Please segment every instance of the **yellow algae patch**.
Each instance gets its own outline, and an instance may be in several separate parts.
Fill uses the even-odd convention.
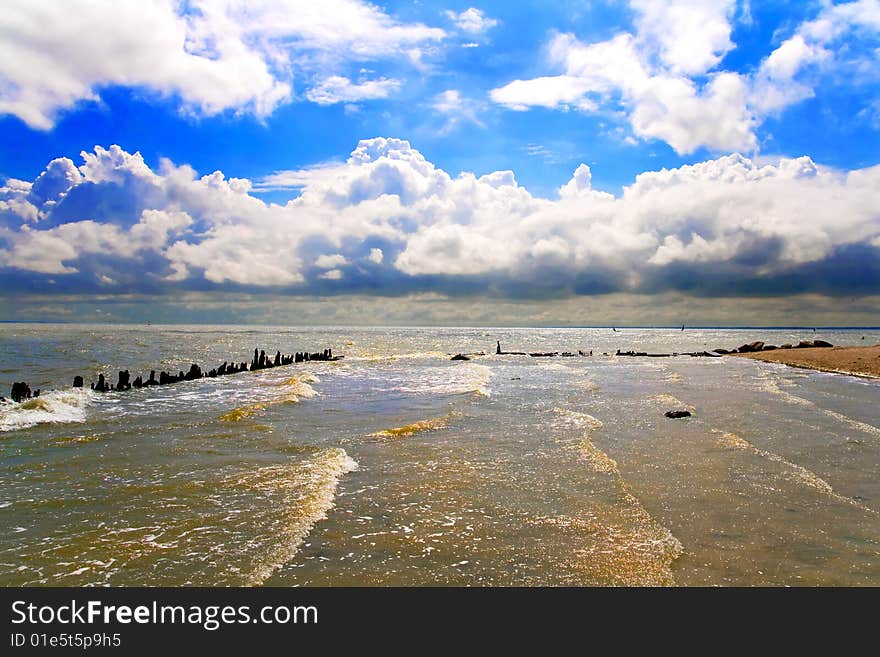
[[[21,402],[19,408],[22,410],[37,410],[51,412],[52,409],[48,401],[43,398],[37,397]]]
[[[445,416],[429,419],[419,421],[399,427],[387,429],[369,434],[369,437],[380,438],[397,438],[408,437],[423,432],[440,430],[447,428],[452,420],[460,414],[457,413],[450,413]]]
[[[91,435],[79,436],[70,436],[58,437],[53,441],[53,445],[58,446],[69,446],[79,444],[84,444],[100,440],[101,436],[98,434],[89,434]]]
[[[220,416],[220,421],[231,422],[237,422],[250,418],[271,406],[283,403],[298,403],[301,399],[317,397],[318,393],[308,384],[320,381],[317,377],[308,372],[285,380],[277,384],[283,393],[273,399],[243,406],[232,410]]]
[[[261,403],[244,406],[234,409],[220,416],[219,420],[226,422],[238,422],[251,417],[262,411],[266,408],[266,404]]]

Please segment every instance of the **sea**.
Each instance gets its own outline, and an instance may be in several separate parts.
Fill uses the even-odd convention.
[[[730,357],[623,357],[619,351],[682,352],[734,347],[757,339],[776,345],[820,338],[838,345],[877,344],[878,329],[750,328],[401,328],[0,324],[0,395],[20,380],[42,391],[38,399],[0,404],[0,584],[51,586],[415,586],[880,585],[880,381]],[[88,386],[103,372],[111,383],[122,368],[134,376],[251,360],[255,347],[271,354],[331,349],[341,360],[305,363],[123,392],[95,393]],[[498,340],[505,351],[574,353],[573,358],[494,354]],[[667,410],[690,410],[691,418],[668,419]],[[85,377],[85,389],[71,387],[75,375]],[[476,354],[468,361],[451,361],[458,352]]]

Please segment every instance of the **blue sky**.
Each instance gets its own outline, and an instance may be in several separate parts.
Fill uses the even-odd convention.
[[[250,2],[227,0],[56,3],[33,0],[7,3],[0,18],[0,272],[6,295],[162,298],[170,294],[271,294],[453,299],[464,296],[504,300],[631,299],[629,313],[670,293],[686,299],[816,297],[856,299],[836,306],[841,317],[880,294],[880,65],[880,3],[876,0],[802,2],[729,0],[550,2],[363,2],[359,0]],[[11,318],[60,304],[18,300]]]

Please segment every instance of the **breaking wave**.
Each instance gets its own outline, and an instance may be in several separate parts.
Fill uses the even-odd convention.
[[[461,414],[453,412],[444,416],[420,421],[394,428],[385,429],[369,434],[369,437],[380,438],[399,438],[412,436],[418,433],[439,430],[447,428],[452,420]]]
[[[273,396],[266,400],[244,405],[231,410],[219,416],[220,420],[224,422],[239,422],[250,418],[260,413],[270,406],[285,403],[297,403],[302,399],[315,398],[319,393],[309,384],[320,381],[315,375],[308,371],[294,377],[289,378],[278,383],[274,388],[280,392],[273,391]]]
[[[271,541],[268,545],[255,545],[256,566],[244,576],[244,585],[251,586],[262,584],[273,573],[296,555],[303,541],[317,522],[326,518],[328,513],[333,507],[337,489],[342,477],[358,468],[358,464],[341,447],[323,450],[307,461],[293,465],[277,465],[267,466],[238,476],[231,484],[235,487],[242,487],[251,491],[258,496],[265,496],[267,502],[280,502],[282,506],[272,505]]]
[[[45,423],[80,423],[85,422],[87,414],[87,408],[94,395],[91,390],[70,388],[70,389],[49,391],[36,398],[17,403],[9,401],[0,403],[0,432],[19,430]]]

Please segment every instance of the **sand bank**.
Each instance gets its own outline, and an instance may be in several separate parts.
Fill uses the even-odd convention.
[[[755,359],[770,362],[775,362],[797,367],[869,377],[880,377],[880,345],[854,347],[812,348],[777,350],[743,354],[731,354],[739,357]]]

